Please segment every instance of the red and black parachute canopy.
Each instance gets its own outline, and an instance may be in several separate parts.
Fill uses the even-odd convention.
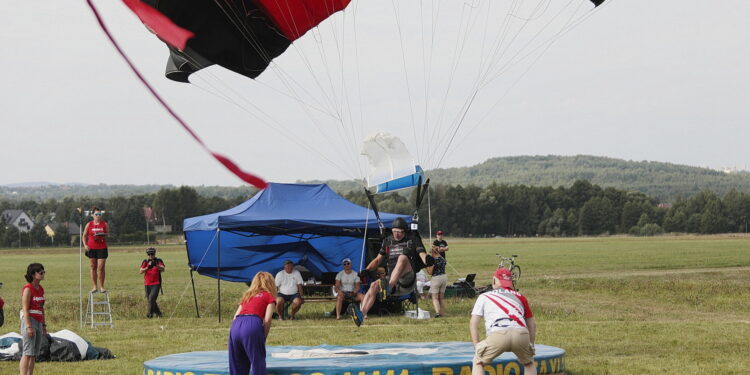
[[[248,77],[255,78],[265,70],[272,60],[284,52],[291,43],[334,13],[344,9],[351,0],[207,0],[142,0],[165,16],[180,28],[190,31],[193,35],[183,48],[174,45],[161,35],[164,29],[141,18],[157,35],[169,44],[170,54],[165,75],[175,81],[187,82],[190,74],[205,67],[216,64]]]

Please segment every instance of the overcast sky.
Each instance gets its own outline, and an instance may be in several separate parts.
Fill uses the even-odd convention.
[[[418,161],[428,168],[472,165],[497,156],[590,154],[633,160],[648,160],[717,168],[750,165],[750,30],[748,1],[650,0],[612,0],[554,43],[538,60],[533,57],[515,65],[514,70],[481,90],[454,142],[445,147],[447,128],[424,134],[420,123],[432,124],[442,109],[448,119],[458,114],[462,100],[451,98],[445,106],[437,104],[445,91],[439,80],[453,73],[443,53],[454,48],[454,43],[434,46],[429,72],[434,85],[419,85],[423,74],[403,74],[426,67],[422,60],[411,60],[399,45],[377,39],[411,34],[417,22],[393,22],[393,9],[373,9],[390,1],[354,0],[346,12],[299,41],[257,82],[216,69],[195,85],[177,84],[162,78],[167,49],[118,1],[97,1],[116,37],[148,79],[214,149],[234,159],[240,166],[270,181],[289,182],[300,180],[359,177],[365,161],[356,155],[362,135],[385,130],[403,139]],[[240,181],[205,153],[153,99],[105,39],[84,1],[8,1],[0,15],[0,148],[4,157],[0,165],[0,184],[38,181],[118,184],[239,185]],[[221,93],[243,92],[243,110],[219,98],[210,79],[232,86]],[[451,95],[458,95],[479,72],[461,67],[455,74]],[[335,27],[355,21],[358,32],[338,34]],[[315,59],[326,59],[327,73],[313,77],[308,71],[320,72]],[[279,82],[290,82],[295,95],[279,94]],[[325,50],[333,39],[341,48],[317,55],[315,49]],[[339,120],[357,125],[341,125],[325,108],[339,109]],[[427,108],[419,98],[420,92],[431,103]],[[292,77],[285,81],[273,80],[278,76]]]

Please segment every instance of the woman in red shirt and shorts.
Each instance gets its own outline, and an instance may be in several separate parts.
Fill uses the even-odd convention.
[[[91,213],[94,219],[86,224],[83,234],[83,241],[87,256],[90,260],[90,273],[93,286],[91,292],[105,292],[104,285],[106,260],[108,256],[108,249],[106,239],[109,232],[107,223],[102,218],[102,211],[96,207],[92,207]],[[99,283],[97,289],[97,280]]]
[[[44,315],[44,306],[45,300],[44,293],[44,289],[40,284],[45,276],[45,271],[43,265],[39,263],[32,263],[27,268],[25,278],[28,283],[22,288],[22,305],[21,324],[22,346],[22,356],[20,362],[20,373],[23,375],[29,375],[33,374],[36,357],[39,355],[42,343],[42,338],[46,333],[46,327]]]

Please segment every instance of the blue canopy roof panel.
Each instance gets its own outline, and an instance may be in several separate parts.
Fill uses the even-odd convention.
[[[184,220],[184,231],[227,229],[238,229],[265,234],[308,233],[322,235],[336,235],[353,236],[362,235],[365,228],[378,230],[374,212],[345,199],[324,184],[311,185],[307,184],[288,184],[270,183],[268,187],[259,192],[249,200],[233,208],[221,212],[190,218]],[[408,222],[412,219],[407,215],[399,215],[387,213],[379,213],[385,226],[389,228],[395,217],[403,217]]]
[[[200,274],[229,281],[249,281],[258,271],[276,272],[283,268],[283,262],[288,259],[304,266],[318,276],[325,272],[339,272],[342,268],[341,261],[345,258],[351,258],[355,270],[362,269],[365,231],[368,237],[378,236],[379,229],[374,212],[344,199],[326,185],[284,184],[272,183],[246,202],[227,210],[184,220],[184,229],[187,242],[189,265]],[[394,218],[401,217],[410,222],[411,216],[381,213],[381,218],[385,226],[390,228]]]

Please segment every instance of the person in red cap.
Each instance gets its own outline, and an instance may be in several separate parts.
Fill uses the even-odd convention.
[[[490,365],[494,359],[504,352],[513,352],[524,367],[524,375],[536,375],[537,371],[534,363],[534,344],[536,332],[536,324],[527,299],[520,293],[513,289],[512,276],[511,272],[503,267],[495,272],[492,283],[494,290],[483,293],[478,297],[471,314],[470,327],[470,335],[475,348],[475,355],[473,362],[472,375],[484,375],[484,365]],[[485,322],[486,336],[485,340],[480,341],[477,327],[483,317]]]
[[[446,252],[450,249],[447,243],[443,238],[443,231],[439,230],[436,233],[436,239],[437,240],[433,241],[432,248],[433,249],[437,250],[440,254],[440,256],[447,260],[446,256]]]

